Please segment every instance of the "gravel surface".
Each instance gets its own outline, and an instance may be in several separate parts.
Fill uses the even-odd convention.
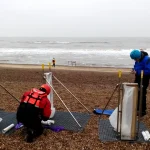
[[[150,149],[149,144],[145,143],[141,143],[117,142],[108,142],[104,143],[99,140],[98,133],[98,115],[93,114],[91,118],[83,131],[81,132],[62,131],[57,133],[50,130],[45,130],[43,135],[41,135],[34,143],[29,144],[24,141],[25,136],[22,128],[14,133],[10,135],[4,135],[0,134],[0,149],[17,150],[21,149],[22,150],[39,150],[43,149],[60,150],[107,150],[114,149],[129,150],[131,149],[146,150]],[[68,70],[58,70],[53,69],[52,71],[54,76],[55,76],[76,96],[90,111],[92,113],[94,108],[104,108],[113,91],[115,87],[119,82],[117,73],[109,72],[103,72]],[[38,88],[42,84],[46,82],[42,78],[42,73],[41,69],[7,68],[0,68],[0,83],[12,94],[18,99],[20,98],[25,91],[30,89],[34,87]],[[87,112],[83,106],[70,94],[53,78],[53,86],[59,95],[71,111],[80,112]],[[15,112],[19,103],[7,93],[4,89],[0,88],[0,109],[4,109],[6,111]],[[150,108],[149,93],[148,91],[147,110],[147,115],[142,118],[142,120],[147,127],[150,128]],[[59,99],[55,93],[54,95],[54,105],[57,110],[62,110],[67,111],[66,109]],[[122,74],[121,82],[132,82],[134,79],[134,75],[126,72]],[[117,91],[112,98],[107,108],[110,109],[115,109],[117,106]],[[102,117],[105,119],[108,119],[107,115]]]

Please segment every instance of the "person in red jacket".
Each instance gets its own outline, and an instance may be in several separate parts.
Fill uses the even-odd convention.
[[[39,89],[34,88],[30,90],[32,91],[28,91],[24,93],[21,99],[21,102],[17,110],[17,114],[16,115],[18,123],[22,123],[27,129],[27,136],[26,141],[29,142],[33,142],[33,139],[36,137],[40,136],[43,132],[44,129],[43,128],[41,123],[42,119],[43,121],[47,121],[49,118],[51,114],[51,105],[49,100],[47,97],[49,94],[51,90],[49,86],[47,84],[43,84]]]

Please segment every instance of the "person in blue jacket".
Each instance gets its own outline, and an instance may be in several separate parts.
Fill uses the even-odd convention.
[[[138,50],[139,49],[135,49],[131,51],[130,55],[131,59],[135,60],[135,62],[134,66],[133,71],[135,74],[135,83],[138,83],[138,86],[140,90],[141,77],[141,71],[143,70],[144,74],[143,72],[143,88],[142,105],[142,116],[146,115],[146,99],[147,89],[149,85],[150,73],[150,57],[149,57],[147,52]],[[138,103],[137,110],[139,113],[139,103],[140,95],[140,91],[138,93]]]

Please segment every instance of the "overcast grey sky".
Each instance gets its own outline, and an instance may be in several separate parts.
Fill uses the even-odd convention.
[[[0,0],[0,36],[28,36],[57,37],[138,37],[150,37],[150,0]]]

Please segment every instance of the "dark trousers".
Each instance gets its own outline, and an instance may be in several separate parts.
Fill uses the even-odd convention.
[[[145,112],[147,108],[146,105],[146,100],[147,90],[149,83],[150,76],[148,75],[144,75],[143,78],[143,86],[142,101],[142,112]],[[140,98],[140,93],[141,95],[140,91],[141,77],[140,75],[136,75],[135,78],[135,83],[138,83],[139,90],[138,95],[138,104],[137,108],[138,112],[139,110],[140,106],[139,108]]]
[[[43,128],[41,124],[41,120],[38,118],[34,119],[33,118],[32,122],[30,122],[28,121],[30,120],[26,121],[23,122],[24,126],[28,127],[27,128],[27,131],[30,130],[34,131],[33,132],[33,136],[35,137],[40,136],[43,132]]]
[[[23,103],[22,102],[18,108],[17,113],[17,117],[16,115],[18,123],[20,122],[24,124],[23,125],[27,128],[27,132],[28,134],[28,130],[32,130],[33,134],[33,136],[37,137],[38,136],[42,134],[43,132],[43,127],[41,123],[41,119],[37,112],[33,108],[31,105]]]
[[[52,66],[55,67],[55,63],[53,63]]]

